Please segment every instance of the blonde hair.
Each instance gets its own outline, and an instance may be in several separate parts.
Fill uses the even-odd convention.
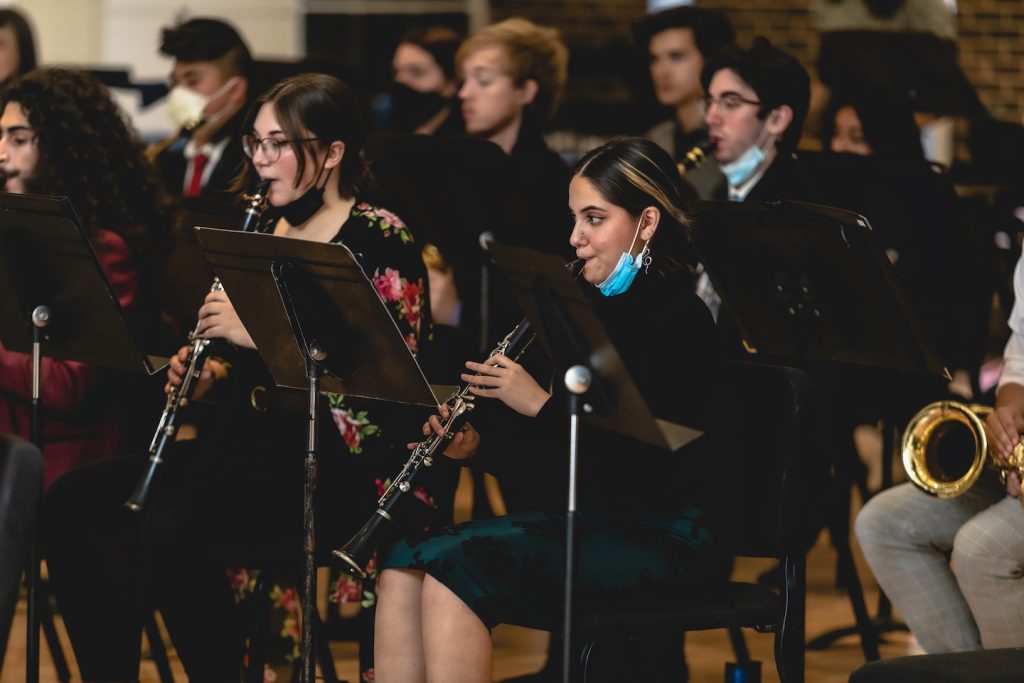
[[[485,27],[465,40],[456,52],[456,63],[461,73],[461,63],[471,55],[483,49],[499,47],[504,51],[506,73],[518,87],[528,80],[534,80],[538,86],[538,92],[531,106],[544,121],[550,119],[557,110],[567,78],[568,50],[562,41],[557,29],[537,25],[522,17],[514,17]]]

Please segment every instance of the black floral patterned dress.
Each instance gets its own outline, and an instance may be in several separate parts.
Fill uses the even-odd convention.
[[[689,475],[700,440],[673,454],[598,428],[583,426],[580,454],[580,576],[577,587],[582,602],[632,601],[642,594],[684,595],[725,579],[726,558],[716,547],[710,523],[696,501],[700,484]],[[564,565],[564,515],[548,510],[521,513],[418,533],[396,543],[384,558],[383,567],[423,570],[447,586],[490,628],[503,621],[548,629],[559,625]],[[592,296],[592,303],[648,405],[658,417],[699,428],[707,422],[716,356],[715,328],[706,308],[679,277],[653,274],[640,274],[628,292],[614,297]],[[512,414],[489,417],[481,427],[483,455],[488,439],[496,438],[520,444],[512,456],[476,464],[501,476],[502,471],[525,468],[539,481],[565,483],[568,442],[564,395],[557,390],[535,419]],[[597,288],[584,285],[592,295]]]
[[[392,404],[336,394],[326,393],[319,437],[317,513],[317,546],[324,553],[343,544],[371,515],[380,494],[404,463],[408,454],[405,444],[416,438],[426,413],[422,407]],[[343,243],[352,252],[402,333],[408,347],[420,358],[430,350],[431,328],[426,271],[412,233],[400,218],[389,210],[357,200],[344,224],[330,243]],[[267,505],[258,516],[259,520],[273,514],[281,519],[268,524],[262,552],[256,553],[254,566],[263,566],[260,556],[285,557],[285,544],[298,540],[301,489],[299,459],[262,458],[258,471],[237,475],[265,493]],[[431,469],[418,484],[413,498],[418,507],[407,516],[417,524],[410,531],[449,524],[458,468],[453,464]],[[294,450],[304,441],[305,419],[301,412],[254,414],[250,410],[237,424],[248,424],[263,453],[271,443],[278,449]],[[359,581],[342,574],[331,581],[328,599],[339,604],[357,601],[369,615],[375,606],[375,570],[371,564],[369,580]],[[284,614],[281,634],[292,659],[299,655],[298,594],[284,582],[272,591],[272,601]],[[241,398],[233,403],[244,405],[253,385],[272,387],[264,368],[253,368],[251,361],[231,392]],[[360,667],[362,680],[372,680],[372,619],[360,618]],[[241,599],[253,583],[245,570],[233,569],[228,576]],[[283,528],[291,528],[294,533],[282,534]]]

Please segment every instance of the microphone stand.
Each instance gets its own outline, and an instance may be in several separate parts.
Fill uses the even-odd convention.
[[[30,544],[27,573],[27,625],[26,648],[26,683],[38,683],[40,662],[39,593],[41,555],[39,546],[38,529],[32,533]],[[48,307],[40,305],[32,311],[32,395],[30,407],[29,431],[30,441],[41,450],[43,445],[41,434],[41,361],[42,329],[50,323],[51,312]]]
[[[562,683],[571,683],[572,678],[574,603],[573,599],[575,575],[577,570],[578,546],[576,535],[579,420],[581,410],[585,412],[592,407],[583,402],[583,397],[590,388],[593,378],[590,369],[583,365],[574,365],[567,370],[564,376],[564,383],[568,392],[568,402],[570,422],[570,441],[568,494],[566,518],[565,541],[566,554],[565,563],[563,618]]]

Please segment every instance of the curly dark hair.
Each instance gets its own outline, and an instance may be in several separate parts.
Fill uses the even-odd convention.
[[[32,177],[25,179],[26,189],[35,194],[67,196],[90,234],[101,228],[114,231],[126,240],[141,270],[154,260],[170,233],[171,217],[170,200],[162,190],[154,168],[145,157],[142,145],[104,85],[84,71],[60,68],[40,68],[16,80],[0,93],[0,112],[11,102],[19,104],[37,136],[38,162]]]

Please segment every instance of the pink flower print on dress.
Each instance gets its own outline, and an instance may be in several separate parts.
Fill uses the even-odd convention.
[[[364,439],[379,433],[379,427],[370,423],[367,411],[354,412],[345,406],[343,396],[336,394],[328,394],[331,415],[347,447],[352,454],[362,453],[362,443]]]
[[[362,593],[362,582],[346,574],[341,574],[338,579],[330,598],[331,601],[337,604],[356,603],[360,602]]]

